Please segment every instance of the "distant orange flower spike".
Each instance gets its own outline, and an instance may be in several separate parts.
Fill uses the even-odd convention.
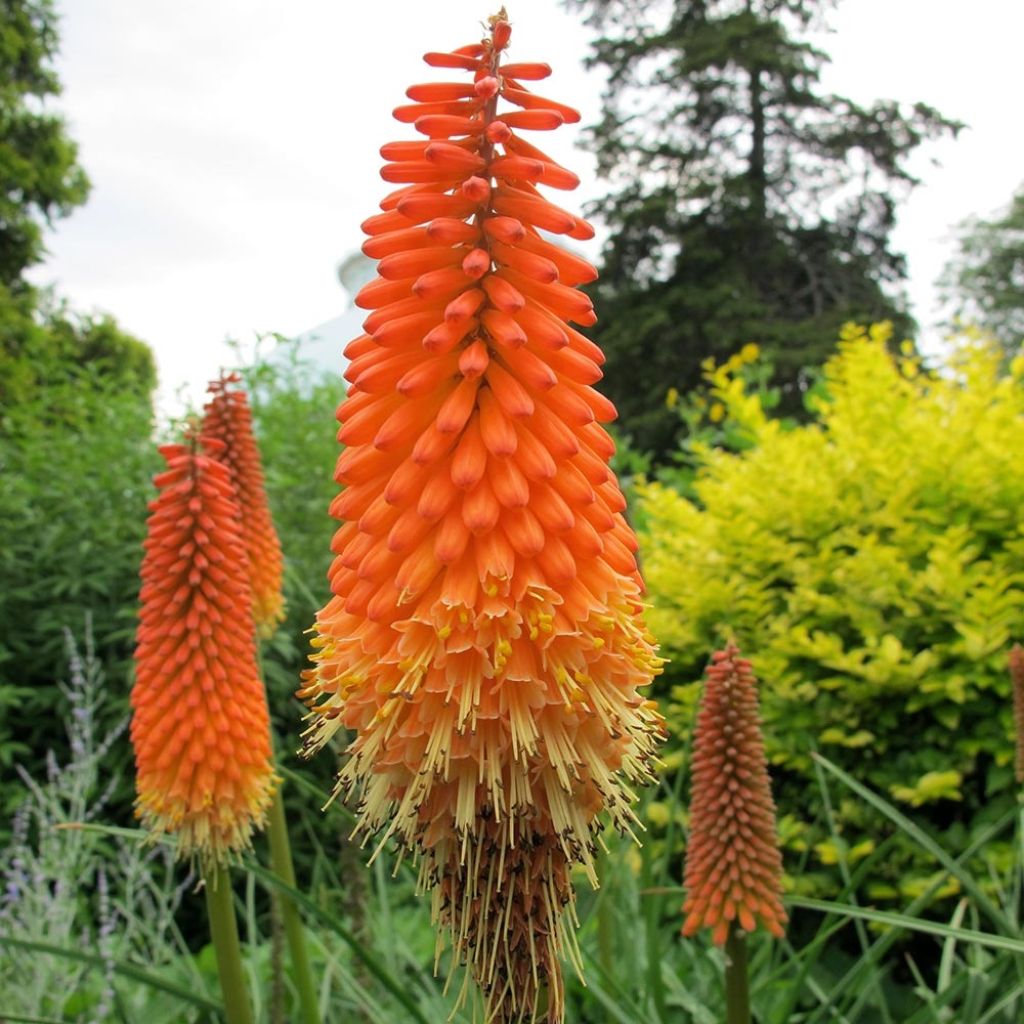
[[[1013,711],[1015,730],[1015,775],[1018,783],[1024,783],[1024,648],[1019,644],[1015,644],[1009,653],[1009,664],[1012,689]]]
[[[270,513],[259,449],[252,428],[252,417],[244,390],[230,388],[241,379],[233,373],[211,382],[207,390],[213,396],[204,408],[203,436],[221,441],[225,447],[219,457],[230,468],[241,515],[242,533],[248,557],[254,621],[261,635],[270,637],[284,617],[285,609],[282,588],[283,563],[280,544]]]
[[[775,809],[771,794],[758,708],[757,683],[748,660],[740,658],[738,649],[732,644],[712,657],[697,722],[691,766],[692,778],[690,835],[685,868],[684,935],[692,935],[703,926],[712,929],[712,941],[723,945],[733,924],[750,933],[759,925],[781,938],[786,917],[781,901],[782,862],[777,839]]]
[[[594,850],[602,812],[624,833],[635,824],[630,784],[648,782],[664,721],[642,691],[662,666],[644,622],[635,535],[622,515],[626,503],[607,461],[615,448],[602,424],[615,416],[614,407],[590,386],[601,378],[601,351],[568,323],[592,323],[591,301],[573,286],[595,279],[593,266],[549,241],[543,231],[591,238],[587,222],[545,200],[536,184],[573,187],[576,177],[519,137],[520,127],[549,128],[578,116],[567,107],[533,95],[521,82],[546,76],[546,64],[517,64],[518,80],[502,70],[501,55],[511,30],[502,13],[482,43],[426,56],[427,64],[471,73],[465,82],[413,86],[396,115],[428,138],[384,145],[385,179],[403,184],[363,226],[380,275],[358,293],[366,332],[347,347],[349,392],[338,413],[344,449],[335,476],[344,487],[331,509],[340,521],[330,576],[333,597],[318,617],[313,663],[299,692],[311,710],[305,751],[313,753],[343,727],[356,733],[336,788],[358,795],[359,830],[392,839],[421,858],[421,886],[434,892],[434,913],[485,994],[489,1022],[531,1020],[545,990],[548,1021],[562,1018],[561,956],[580,964],[571,927],[571,867],[578,864],[595,886]]]
[[[131,736],[137,764],[137,812],[150,829],[178,835],[179,852],[210,865],[247,846],[253,827],[262,825],[274,788],[266,698],[257,667],[246,554],[239,530],[239,513],[228,467],[220,462],[222,443],[202,437],[160,448],[168,468],[154,479],[160,493],[151,504],[142,570],[141,608],[135,657],[136,678],[131,695]]]

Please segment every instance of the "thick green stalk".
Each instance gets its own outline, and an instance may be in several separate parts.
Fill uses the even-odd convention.
[[[314,982],[301,918],[293,899],[282,893],[275,893],[273,898],[277,900],[281,910],[293,971],[294,981],[299,994],[301,1013],[303,1024],[321,1024]],[[267,830],[270,844],[271,867],[275,875],[290,888],[297,889],[281,787],[279,786],[271,805]],[[263,670],[262,645],[257,637],[255,641],[258,670],[269,700],[269,692]],[[271,729],[271,746],[274,747],[273,729]]]
[[[615,922],[613,918],[613,907],[607,890],[603,890],[598,896],[597,923],[598,961],[607,978],[615,977]]]
[[[734,923],[730,928],[725,948],[726,959],[725,978],[726,1000],[726,1024],[750,1024],[751,1018],[748,983],[748,971],[746,941],[745,935]]]
[[[293,901],[287,895],[277,894],[290,953],[294,980],[299,996],[303,1024],[321,1024],[312,972],[301,918]],[[270,809],[268,831],[271,855],[271,865],[275,874],[289,887],[296,888],[295,877],[281,791],[279,788]]]
[[[660,901],[647,899],[643,906],[645,929],[645,941],[647,984],[658,1022],[668,1022],[668,1014],[666,994],[662,973],[661,937],[659,929],[660,921]],[[653,852],[650,842],[641,847],[641,889],[646,890],[654,887]]]
[[[222,865],[210,871],[205,881],[205,890],[212,942],[214,946],[227,1024],[253,1024],[250,1002],[244,977],[230,880],[228,870]]]

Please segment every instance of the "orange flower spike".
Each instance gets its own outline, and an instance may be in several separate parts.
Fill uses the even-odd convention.
[[[284,617],[285,609],[282,588],[283,563],[280,543],[271,518],[260,455],[252,427],[252,417],[244,390],[229,387],[241,380],[235,373],[211,382],[207,390],[213,396],[205,407],[201,431],[204,437],[221,441],[225,447],[218,457],[230,467],[241,515],[242,532],[248,557],[252,599],[252,615],[261,636],[270,637]]]
[[[697,720],[692,761],[691,822],[685,869],[684,935],[691,935],[704,926],[712,929],[712,942],[723,944],[733,923],[748,933],[760,925],[781,938],[786,917],[781,901],[782,865],[758,708],[757,683],[748,660],[740,658],[738,649],[731,645],[713,655]]]
[[[1009,654],[1009,660],[1013,705],[1013,713],[1015,729],[1015,776],[1018,783],[1024,783],[1024,648],[1019,644],[1014,644]]]
[[[356,304],[368,311],[363,334],[348,346],[350,390],[338,413],[344,444],[336,478],[345,486],[331,512],[344,522],[333,543],[332,598],[317,618],[314,661],[299,692],[310,708],[305,752],[311,755],[343,727],[355,733],[337,789],[358,799],[359,832],[393,839],[420,858],[422,887],[433,890],[435,917],[482,989],[493,1024],[531,1020],[544,998],[549,1022],[562,1018],[561,957],[580,965],[573,934],[571,868],[578,864],[595,886],[594,854],[603,811],[623,833],[636,827],[629,785],[648,781],[664,721],[642,692],[662,666],[643,622],[635,536],[621,514],[626,504],[607,462],[615,447],[602,425],[615,411],[591,386],[600,378],[601,352],[568,324],[593,322],[591,301],[573,286],[594,279],[593,267],[549,241],[543,231],[587,239],[594,232],[581,218],[548,202],[537,186],[573,187],[576,177],[520,137],[521,128],[548,129],[578,117],[570,108],[530,93],[525,83],[547,77],[546,64],[502,64],[511,29],[502,12],[482,43],[425,55],[428,65],[467,74],[462,81],[413,86],[395,116],[427,138],[384,145],[384,179],[398,186],[364,224],[366,254],[380,261],[378,277],[360,290]]]
[[[220,441],[195,436],[187,443],[161,447],[168,468],[154,479],[160,493],[151,503],[143,563],[130,732],[136,758],[137,812],[149,829],[177,835],[180,855],[198,856],[207,868],[247,846],[253,828],[261,826],[275,787],[265,693],[257,668],[246,555],[239,529],[239,512],[228,467],[219,460],[224,451]]]

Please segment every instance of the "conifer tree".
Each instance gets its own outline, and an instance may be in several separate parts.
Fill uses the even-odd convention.
[[[661,6],[639,0],[567,0],[598,33],[589,62],[608,72],[600,121],[589,129],[589,141],[610,191],[594,207],[611,231],[594,297],[600,319],[595,334],[608,357],[604,386],[640,447],[664,453],[673,448],[680,421],[663,403],[668,387],[684,391],[700,383],[702,359],[727,356],[749,342],[759,342],[774,366],[784,412],[800,414],[808,369],[826,359],[840,324],[847,320],[895,319],[898,335],[911,327],[898,288],[906,274],[904,259],[890,246],[897,198],[916,182],[906,161],[920,143],[961,127],[922,103],[906,109],[888,100],[865,106],[823,91],[819,79],[829,56],[806,41],[832,4],[827,0],[677,0]]]

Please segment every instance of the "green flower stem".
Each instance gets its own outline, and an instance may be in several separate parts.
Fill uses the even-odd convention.
[[[272,897],[278,900],[285,929],[293,971],[293,979],[299,994],[302,1024],[321,1024],[315,988],[302,921],[294,901],[284,893],[278,892]],[[297,889],[281,786],[279,786],[270,807],[268,827],[272,871],[288,888]],[[269,690],[263,668],[263,649],[258,637],[255,642],[258,669],[270,705]],[[275,746],[273,731],[271,727],[271,747],[273,752]]]
[[[321,1024],[312,972],[302,922],[297,907],[290,897],[278,892],[277,897],[279,901],[291,958],[293,977],[299,996],[303,1024]],[[295,876],[281,791],[279,787],[270,809],[268,830],[273,872],[290,888],[296,888]]]
[[[608,892],[604,890],[598,897],[597,921],[598,959],[602,970],[608,979],[614,977],[615,965],[615,922],[613,918],[613,910]]]
[[[730,928],[725,947],[726,960],[725,977],[726,1001],[726,1024],[750,1024],[751,1018],[748,983],[747,951],[745,934],[734,923]]]
[[[254,1024],[244,977],[229,873],[225,866],[221,865],[210,871],[205,880],[205,891],[212,941],[214,945],[227,1024]]]

